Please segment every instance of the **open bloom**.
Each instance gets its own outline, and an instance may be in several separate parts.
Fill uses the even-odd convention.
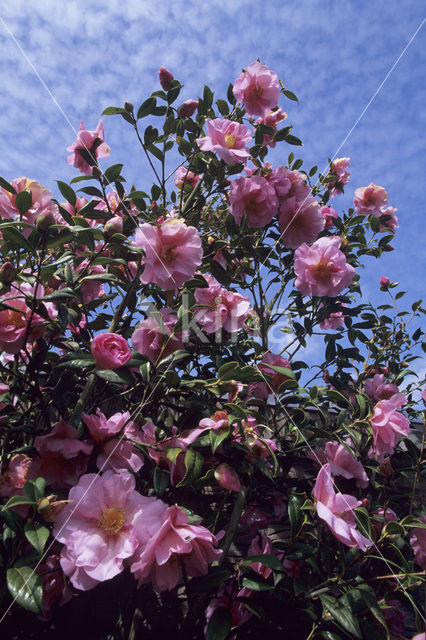
[[[10,219],[20,217],[20,212],[16,202],[16,195],[20,193],[25,190],[31,192],[31,204],[29,208],[22,216],[22,220],[29,224],[34,225],[38,217],[42,214],[51,213],[55,219],[57,215],[57,206],[52,202],[53,193],[38,182],[25,177],[20,177],[12,180],[11,185],[15,189],[16,194],[11,193],[5,189],[0,187],[0,217]],[[23,233],[27,236],[30,232],[24,228]]]
[[[278,124],[287,118],[287,113],[283,112],[281,108],[279,108],[273,111],[272,110],[264,116],[256,120],[256,124],[261,124],[272,127],[276,131]],[[276,142],[273,141],[273,136],[269,134],[263,133],[263,146],[267,145],[272,148],[276,147]]]
[[[278,206],[278,200],[275,190],[266,179],[260,176],[245,178],[243,177],[233,181],[230,188],[230,198],[231,211],[237,224],[241,223],[244,213],[247,213],[247,222],[249,227],[254,228],[261,228],[267,225],[272,219],[277,212]]]
[[[253,397],[261,399],[266,399],[275,392],[278,392],[282,383],[290,378],[284,374],[271,369],[268,365],[289,369],[292,369],[289,361],[281,356],[268,352],[263,356],[258,368],[261,372],[267,375],[265,382],[256,382],[249,384],[247,391],[248,397]]]
[[[356,528],[356,521],[354,513],[354,509],[363,503],[350,495],[338,493],[334,491],[330,464],[326,464],[320,470],[314,487],[313,494],[317,502],[316,505],[318,516],[324,520],[334,535],[343,543],[350,547],[357,547],[364,551],[373,544],[371,541],[360,533]]]
[[[347,184],[349,180],[350,174],[348,170],[350,166],[350,157],[345,157],[343,158],[336,158],[333,162],[331,168],[332,172],[336,175],[337,180],[328,182],[328,186],[330,191],[330,196],[333,197],[343,192],[343,186]]]
[[[71,164],[84,174],[91,174],[93,168],[97,163],[97,158],[107,158],[110,152],[110,147],[104,141],[104,132],[102,120],[99,120],[95,131],[89,131],[85,129],[83,120],[80,123],[80,127],[76,139],[71,146],[66,149],[72,153],[67,157],[68,164]]]
[[[217,119],[206,118],[206,123],[208,136],[195,140],[202,151],[213,151],[227,164],[233,164],[247,161],[250,156],[247,145],[250,141],[252,136],[250,131],[246,126],[230,120],[217,118]]]
[[[140,226],[135,235],[135,244],[142,247],[145,253],[145,267],[140,279],[144,284],[155,283],[165,290],[174,290],[178,288],[191,278],[202,261],[203,253],[201,239],[198,231],[195,227],[187,226],[180,218],[168,218],[158,226],[145,223]]]
[[[53,531],[54,537],[64,545],[61,555],[61,565],[65,573],[77,589],[88,590],[120,573],[123,569],[125,560],[129,560],[139,547],[143,548],[160,527],[166,507],[164,503],[156,498],[143,496],[135,491],[135,482],[133,476],[125,472],[118,474],[108,471],[101,476],[94,474],[87,474],[82,477],[77,485],[70,490],[69,497],[70,501],[59,515]]]
[[[345,316],[343,311],[337,311],[330,313],[330,315],[320,322],[320,329],[323,330],[330,330],[328,329],[337,330],[344,326],[344,320]],[[340,306],[344,307],[347,305],[343,304]]]
[[[97,467],[102,471],[111,469],[117,472],[123,469],[127,469],[136,472],[143,466],[143,454],[134,448],[134,441],[143,442],[143,433],[137,424],[130,420],[130,412],[114,413],[109,419],[98,409],[95,414],[82,414],[82,418],[89,430],[91,436],[100,449],[96,461]]]
[[[22,495],[24,485],[27,480],[28,472],[32,461],[29,457],[23,454],[15,454],[9,461],[5,471],[0,477],[0,497],[10,497],[16,495]]]
[[[188,337],[189,332],[187,330],[174,333],[174,327],[178,319],[177,315],[170,308],[163,308],[158,313],[150,315],[147,319],[142,321],[133,332],[132,339],[133,348],[138,352],[146,356],[155,364],[160,356],[163,358],[180,349],[183,349],[183,343]]]
[[[342,291],[349,286],[355,273],[354,267],[347,263],[345,255],[340,249],[341,239],[336,236],[319,238],[311,247],[304,243],[295,250],[294,268],[297,278],[294,285],[303,295],[336,297]]]
[[[80,477],[86,470],[93,445],[83,442],[77,438],[78,434],[77,429],[61,420],[53,428],[46,436],[37,436],[34,441],[34,447],[39,455],[34,457],[31,469],[31,477],[35,478],[41,476],[45,478],[47,484],[54,488],[66,488],[74,486]]]
[[[424,570],[426,570],[426,529],[415,527],[411,531],[410,543],[414,553],[414,559],[416,563]],[[421,522],[426,523],[426,515],[418,518]]]
[[[195,174],[187,168],[182,166],[176,170],[174,180],[175,185],[181,187],[190,187],[191,189],[195,187],[200,179],[200,176]]]
[[[243,71],[239,78],[235,80],[233,91],[235,98],[243,104],[249,116],[265,116],[278,103],[280,96],[280,87],[278,78],[275,72],[271,71],[267,66],[255,61],[249,65],[246,71]]]
[[[247,317],[250,306],[250,302],[249,298],[240,294],[222,288],[218,282],[211,276],[206,275],[205,278],[209,285],[207,288],[196,288],[194,294],[197,305],[203,305],[202,308],[198,308],[194,314],[197,321],[204,330],[208,333],[213,333],[223,328],[230,333],[240,330],[242,328]]]
[[[382,216],[381,208],[386,206],[388,203],[388,194],[384,188],[371,183],[368,187],[362,187],[355,190],[354,206],[358,214],[363,215],[372,215],[378,217]]]
[[[129,346],[126,340],[118,334],[112,333],[102,333],[95,336],[91,343],[91,350],[96,362],[96,366],[100,369],[115,369],[124,365],[131,359],[132,354]]]
[[[294,197],[290,197],[281,202],[279,213],[279,223],[281,234],[281,241],[286,248],[296,249],[304,243],[310,244],[316,240],[319,234],[324,228],[325,222],[320,209],[318,201],[311,196],[307,196],[299,201]]]
[[[221,556],[222,551],[216,548],[218,542],[216,537],[205,527],[188,523],[188,515],[179,507],[175,505],[168,508],[164,514],[161,526],[148,542],[145,547],[132,565],[131,570],[135,575],[139,585],[148,582],[152,582],[154,589],[161,591],[173,589],[178,583],[182,576],[181,561],[184,565],[187,575],[191,577],[198,577],[207,573],[209,564]]]
[[[368,455],[371,457],[377,456],[380,463],[383,461],[385,454],[393,454],[395,447],[402,436],[408,435],[410,428],[410,421],[401,413],[397,409],[404,405],[407,401],[403,393],[394,393],[390,398],[380,401],[374,408],[371,420],[371,424],[373,435],[373,443]]]
[[[59,554],[56,552],[49,555],[43,562],[36,567],[36,571],[41,577],[43,581],[42,616],[42,621],[48,621],[52,616],[54,609],[67,603],[72,597],[72,591],[70,587],[67,583],[60,564]]]
[[[354,478],[357,482],[357,485],[363,488],[367,487],[369,483],[368,477],[361,463],[355,459],[348,449],[343,444],[333,441],[335,442],[327,442],[325,447],[326,455],[331,471],[334,475],[338,475],[348,479]]]
[[[392,383],[386,382],[384,374],[375,374],[372,378],[368,378],[365,382],[365,386],[364,384],[365,391],[374,402],[378,402],[381,400],[385,400],[391,398],[395,394],[399,393],[399,389],[396,385]]]
[[[379,228],[381,230],[379,231],[388,230],[392,233],[394,233],[396,229],[399,225],[398,224],[398,218],[395,214],[397,210],[395,207],[389,206],[381,209],[380,215],[383,216],[385,215],[390,217],[385,222],[381,223]]]
[[[334,224],[334,219],[338,218],[338,214],[336,210],[334,208],[327,206],[322,206],[320,210],[325,222],[325,229],[330,229]]]

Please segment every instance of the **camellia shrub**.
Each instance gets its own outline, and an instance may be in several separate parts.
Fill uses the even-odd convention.
[[[0,291],[1,585],[0,613],[3,637],[73,639],[170,638],[218,640],[267,637],[311,640],[384,639],[415,636],[425,619],[421,596],[426,564],[426,512],[421,503],[424,440],[419,392],[424,384],[409,367],[426,347],[419,321],[425,312],[418,300],[408,312],[400,308],[403,292],[384,275],[379,282],[385,302],[377,308],[361,301],[359,274],[364,261],[390,250],[398,222],[384,188],[373,184],[355,189],[352,209],[340,213],[339,199],[350,180],[350,158],[329,159],[326,170],[305,169],[293,150],[300,146],[281,104],[290,111],[297,97],[263,64],[254,61],[229,87],[226,98],[217,99],[206,85],[202,98],[178,102],[182,85],[163,66],[158,74],[161,87],[138,106],[108,107],[103,116],[119,115],[132,129],[153,181],[130,187],[123,163],[99,168],[111,154],[101,119],[93,132],[82,124],[67,159],[80,173],[68,183],[57,181],[59,198],[35,180],[24,177],[0,179],[1,244]],[[272,148],[278,164],[265,160]]]

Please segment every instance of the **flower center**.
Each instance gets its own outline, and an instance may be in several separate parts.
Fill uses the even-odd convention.
[[[125,512],[121,509],[117,507],[113,507],[108,509],[104,512],[100,521],[99,520],[99,525],[105,530],[108,535],[116,535],[120,531],[123,526],[125,522]]]
[[[8,317],[8,323],[9,325],[13,325],[16,329],[20,329],[24,327],[26,324],[26,320],[23,312],[9,310]]]
[[[330,275],[330,270],[328,264],[324,261],[320,261],[319,263],[313,266],[312,271],[313,276],[321,283],[327,283],[329,279]]]
[[[160,251],[160,257],[163,262],[170,262],[176,259],[177,257],[176,246],[170,245],[166,246],[163,246]]]
[[[225,134],[224,139],[226,148],[234,148],[236,140],[234,135],[230,134]]]
[[[254,100],[258,100],[262,97],[263,93],[263,87],[256,84],[255,85],[251,87],[250,92],[251,98]]]

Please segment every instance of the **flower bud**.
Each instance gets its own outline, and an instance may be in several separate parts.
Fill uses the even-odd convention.
[[[124,109],[129,113],[133,113],[134,109],[134,107],[132,103],[131,102],[125,101],[124,105]]]
[[[160,84],[164,91],[168,91],[171,87],[171,84],[174,78],[173,74],[169,71],[163,66],[161,66],[158,73],[159,77]]]
[[[106,237],[110,237],[115,234],[123,232],[123,221],[122,217],[117,215],[112,218],[105,223],[104,228],[104,234]]]
[[[15,279],[16,275],[16,270],[14,266],[7,260],[0,266],[0,282],[3,283],[8,284],[12,283]]]
[[[92,176],[96,178],[101,178],[103,174],[102,173],[101,169],[97,166],[93,166],[92,169]]]
[[[36,228],[40,231],[44,231],[48,229],[48,228],[56,223],[55,215],[51,209],[47,209],[38,216],[35,223]]]
[[[159,210],[159,206],[157,202],[154,199],[151,204],[151,209],[154,213],[155,212]]]
[[[370,507],[370,503],[368,499],[369,498],[365,498],[363,499],[362,500],[362,506],[366,509],[368,510]]]
[[[72,502],[68,500],[63,500],[57,501],[57,496],[52,494],[42,498],[38,502],[38,511],[41,516],[45,522],[53,523],[56,522],[57,518],[67,503]]]
[[[223,464],[218,465],[214,471],[214,476],[219,485],[223,488],[235,491],[237,492],[241,491],[241,484],[237,474],[231,466],[226,463],[221,463]]]
[[[390,283],[390,279],[386,276],[381,276],[380,279],[380,286],[386,289],[389,287]]]
[[[57,276],[54,275],[49,278],[47,283],[50,288],[54,290],[57,290],[62,283],[62,280]]]
[[[198,100],[189,99],[180,105],[177,110],[177,114],[180,119],[182,119],[186,117],[190,117],[194,114],[198,107]]]

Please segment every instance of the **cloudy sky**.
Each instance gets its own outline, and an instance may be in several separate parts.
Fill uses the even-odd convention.
[[[241,68],[258,58],[274,70],[299,97],[300,105],[287,101],[283,105],[296,134],[304,140],[304,149],[295,148],[309,167],[315,164],[324,167],[328,156],[351,156],[353,174],[346,194],[334,200],[337,210],[350,206],[354,188],[374,182],[388,189],[390,204],[397,207],[400,226],[393,244],[396,250],[370,265],[362,278],[368,297],[384,302],[384,293],[378,293],[378,278],[382,273],[403,283],[410,301],[423,296],[426,270],[424,219],[426,214],[423,187],[426,162],[425,142],[426,108],[426,26],[424,1],[370,0],[267,0],[262,3],[252,0],[108,0],[73,0],[65,3],[54,0],[3,0],[0,6],[0,138],[2,142],[0,174],[9,180],[20,175],[30,176],[54,190],[54,179],[70,180],[77,173],[66,164],[66,148],[73,140],[81,118],[89,129],[94,129],[101,111],[108,105],[121,106],[126,99],[137,105],[158,86],[157,69],[164,64],[185,84],[182,99],[199,96],[205,83],[214,88],[217,98],[225,94],[227,85],[239,75]],[[126,163],[125,175],[141,189],[146,188],[147,170],[129,126],[119,118],[104,118],[106,138],[112,149],[110,161]],[[290,149],[286,148],[273,157],[274,163],[284,162]]]

